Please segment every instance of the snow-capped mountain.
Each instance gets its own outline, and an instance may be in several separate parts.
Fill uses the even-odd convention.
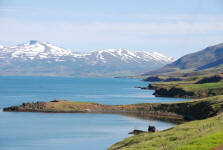
[[[128,75],[139,74],[146,71],[162,67],[163,66],[174,61],[174,58],[168,57],[156,52],[138,51],[132,51],[125,49],[111,49],[88,52],[84,53],[80,53],[69,50],[62,48],[57,47],[49,43],[45,42],[34,41],[30,41],[30,42],[12,47],[8,48],[0,45],[0,75],[58,75],[81,76],[101,76],[124,75]]]

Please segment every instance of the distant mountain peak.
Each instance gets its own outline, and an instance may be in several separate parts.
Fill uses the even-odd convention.
[[[111,75],[133,75],[141,73],[149,69],[153,69],[161,67],[169,63],[173,62],[173,59],[156,52],[140,51],[133,51],[126,49],[119,48],[115,49],[109,49],[87,52],[82,53],[78,53],[73,51],[58,47],[46,42],[41,42],[36,40],[32,40],[27,43],[8,48],[4,48],[4,50],[0,51],[0,74],[7,74],[7,69],[10,73],[15,74],[24,75],[24,73],[30,75],[36,74],[40,75],[45,74],[64,75],[95,76],[102,75],[106,76]]]

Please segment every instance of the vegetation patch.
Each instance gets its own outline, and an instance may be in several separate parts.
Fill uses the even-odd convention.
[[[168,150],[209,150],[218,146],[222,144],[223,142],[223,114],[218,114],[220,115],[203,120],[188,122],[166,130],[158,132],[152,133],[144,133],[127,138],[126,139],[115,144],[108,149],[110,150],[146,150],[155,150],[159,149]]]
[[[95,103],[87,102],[81,102],[67,101],[63,100],[56,102],[44,102],[28,103],[24,103],[19,106],[14,106],[7,108],[2,109],[5,111],[30,112],[69,112],[73,113],[77,112],[100,113],[134,113],[143,114],[149,115],[155,117],[185,120],[189,120],[204,119],[215,115],[222,111],[223,105],[223,96],[214,96],[216,97],[211,97],[195,100],[191,100],[182,102],[166,103],[143,103],[139,104],[121,105],[104,105]]]
[[[218,75],[219,76],[214,75],[216,76],[205,77],[207,76],[200,76],[195,78],[191,77],[186,79],[187,80],[173,82],[169,82],[153,83],[148,86],[148,89],[155,89],[155,91],[154,95],[158,97],[173,97],[192,98],[199,98],[211,96],[222,95],[223,93],[223,85],[222,76]]]

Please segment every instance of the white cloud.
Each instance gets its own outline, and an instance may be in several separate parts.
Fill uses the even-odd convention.
[[[82,38],[94,40],[99,40],[117,38],[121,38],[121,37],[125,38],[129,36],[137,38],[144,38],[148,36],[178,36],[193,35],[197,36],[205,34],[217,34],[223,32],[223,21],[215,22],[205,22],[193,23],[181,21],[180,22],[160,23],[155,23],[151,22],[145,23],[133,23],[129,22],[125,23],[82,23],[60,22],[45,22],[14,20],[0,20],[0,27],[1,39],[12,39],[21,38],[25,39],[37,36],[39,38],[63,39],[64,38],[68,39],[72,37],[72,39],[78,39]]]
[[[179,16],[169,16],[169,18],[176,18],[171,21],[162,21],[132,22],[116,22],[112,23],[100,22],[85,23],[65,22],[48,21],[42,22],[35,21],[2,19],[0,21],[0,34],[1,32],[0,40],[1,44],[13,42],[19,43],[21,41],[25,41],[33,39],[52,42],[52,41],[60,43],[64,47],[73,44],[74,49],[84,48],[89,49],[88,45],[100,45],[99,48],[102,45],[111,47],[112,45],[115,47],[125,45],[135,47],[138,45],[138,47],[149,47],[156,48],[156,44],[167,45],[169,44],[176,45],[184,41],[188,44],[195,45],[195,43],[202,45],[201,42],[214,41],[219,41],[219,39],[223,39],[223,21],[220,20],[221,16],[209,19],[204,16],[198,18],[204,18],[197,21],[189,21],[181,19]],[[96,47],[92,47],[93,50]]]

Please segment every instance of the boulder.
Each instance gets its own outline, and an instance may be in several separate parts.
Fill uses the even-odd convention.
[[[150,126],[149,124],[148,131],[149,132],[156,132],[156,127],[154,126]]]
[[[132,134],[137,135],[141,133],[144,133],[146,131],[138,130],[133,130],[133,131],[128,133],[128,134]]]

